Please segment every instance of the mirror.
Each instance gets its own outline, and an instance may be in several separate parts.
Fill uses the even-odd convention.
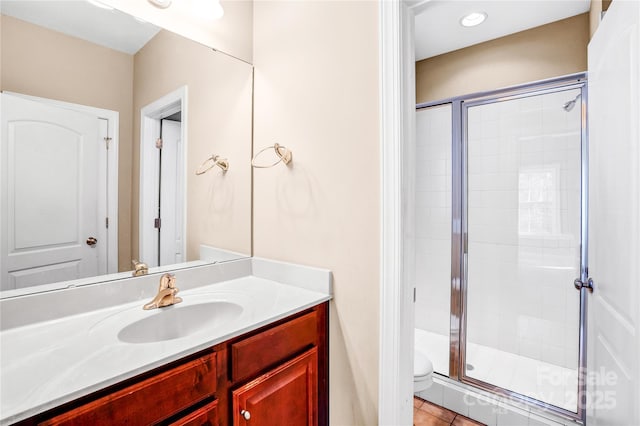
[[[132,260],[147,263],[149,273],[251,256],[251,129],[253,68],[250,64],[113,9],[103,9],[84,1],[1,1],[1,48],[2,132],[0,176],[1,298],[132,276]]]

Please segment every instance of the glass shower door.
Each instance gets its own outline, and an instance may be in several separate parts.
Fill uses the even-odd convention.
[[[466,184],[465,216],[466,238],[463,274],[466,294],[463,315],[462,379],[488,389],[500,388],[506,394],[514,393],[573,413],[577,412],[580,294],[572,284],[581,271],[581,188],[583,116],[580,88],[563,88],[555,91],[464,103],[463,118],[466,125],[465,150]]]

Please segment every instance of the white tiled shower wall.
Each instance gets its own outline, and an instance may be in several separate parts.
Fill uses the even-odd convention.
[[[579,276],[580,214],[580,100],[570,112],[561,107],[580,92],[575,89],[565,91],[470,107],[468,119],[468,180],[469,230],[467,330],[467,341],[569,368],[577,367],[579,294],[573,287],[573,280]],[[451,107],[447,105],[417,111],[416,188],[416,327],[445,335],[449,335],[451,240]]]
[[[416,166],[416,233],[415,237],[416,251],[416,308],[415,327],[448,336],[449,332],[451,277],[451,189],[452,182],[451,157],[451,131],[452,121],[450,104],[417,111]]]

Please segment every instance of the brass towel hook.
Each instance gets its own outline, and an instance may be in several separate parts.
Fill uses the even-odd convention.
[[[292,161],[292,154],[290,150],[285,147],[276,143],[272,146],[269,146],[264,148],[255,154],[253,158],[251,163],[254,168],[269,168],[274,166],[281,162],[287,165]],[[256,164],[256,161],[259,155],[266,151],[272,149],[273,149],[275,153],[278,158],[274,163],[270,164]]]
[[[221,168],[224,173],[229,169],[229,165],[228,160],[217,155],[213,154],[203,162],[198,168],[195,173],[197,175],[201,175],[205,173],[211,169],[215,166],[217,166]]]

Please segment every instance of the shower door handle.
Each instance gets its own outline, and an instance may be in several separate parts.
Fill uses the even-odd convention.
[[[576,278],[574,281],[574,285],[577,290],[581,290],[583,288],[587,288],[591,294],[592,292],[593,294],[594,286],[594,282],[592,278],[588,278],[586,282],[583,282],[580,278]]]

